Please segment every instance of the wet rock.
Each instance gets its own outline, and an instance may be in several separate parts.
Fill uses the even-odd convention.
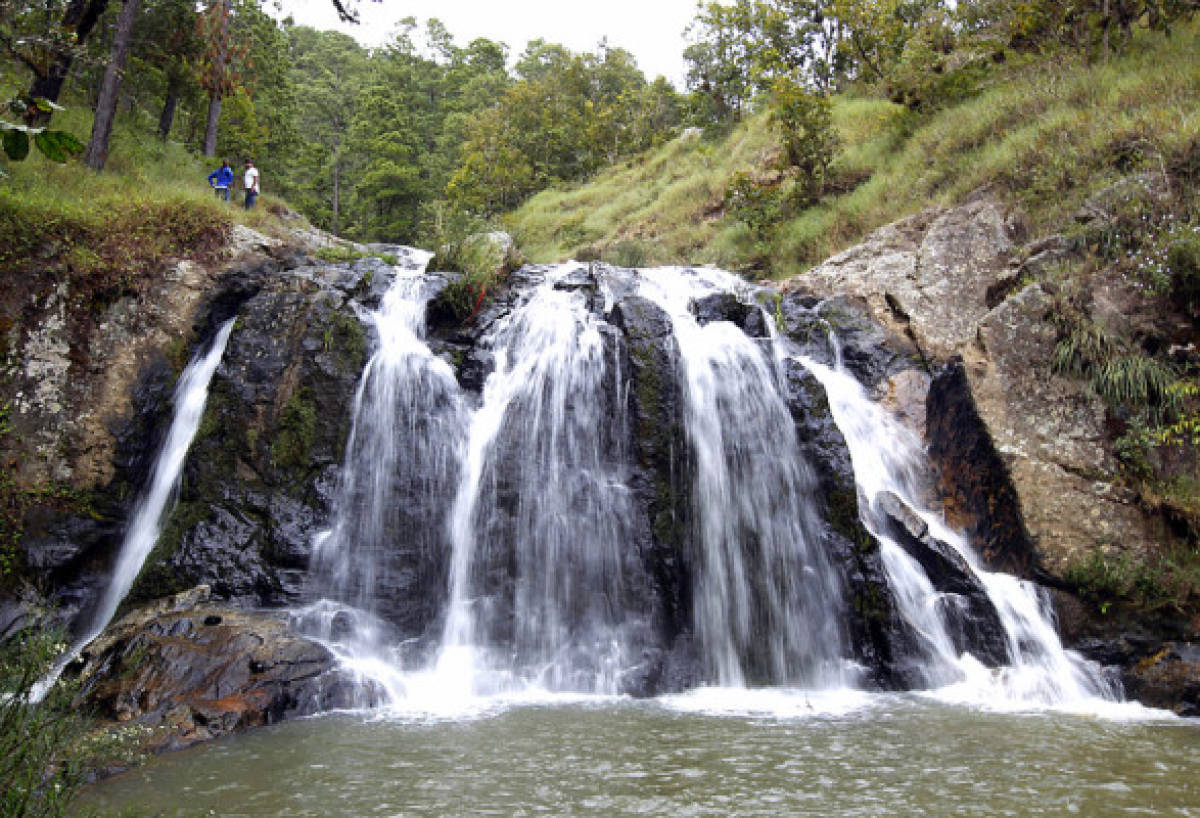
[[[982,584],[963,557],[951,546],[933,537],[924,521],[897,496],[889,492],[882,492],[875,498],[874,505],[885,521],[888,534],[911,557],[918,562],[936,591],[953,597],[946,600],[943,609],[957,652],[969,652],[985,664],[993,667],[1009,663],[1006,633],[998,613]]]
[[[797,361],[787,360],[784,370],[788,404],[806,462],[815,469],[824,525],[821,532],[824,550],[831,555],[845,581],[847,644],[855,660],[866,669],[866,684],[887,689],[908,689],[918,684],[921,678],[915,636],[899,616],[881,560],[879,544],[861,522],[858,491],[848,447],[831,414],[825,392],[819,381]]]
[[[1200,717],[1200,646],[1189,643],[1179,643],[1171,642],[1164,645],[1155,653],[1142,659],[1124,672],[1122,678],[1126,694],[1148,706],[1170,710],[1184,717]]]
[[[913,360],[919,360],[916,349],[905,337],[889,335],[881,325],[870,316],[865,304],[859,300],[842,296],[819,299],[795,289],[789,289],[782,294],[779,306],[779,321],[782,331],[797,345],[801,354],[827,366],[834,367],[840,357],[843,366],[870,389],[888,376],[913,366]]]
[[[133,601],[149,599],[196,583],[209,583],[220,597],[249,605],[281,605],[303,596],[303,573],[313,537],[330,518],[329,470],[339,466],[350,423],[347,396],[353,394],[368,352],[368,341],[353,299],[371,265],[302,267],[269,281],[238,310],[238,323],[210,388],[206,412],[185,466],[178,504],[164,523],[162,536],[131,593]]]
[[[334,668],[334,658],[324,647],[294,634],[284,616],[238,610],[210,603],[203,587],[128,613],[85,648],[78,672],[81,687],[77,700],[111,723],[132,723],[144,727],[142,750],[150,752],[186,747],[237,730],[312,714],[336,705],[347,682]]]
[[[683,399],[678,380],[679,357],[670,317],[651,301],[633,294],[620,300],[613,309],[611,321],[622,334],[627,360],[622,364],[630,383],[630,429],[636,466],[629,482],[642,512],[636,517],[636,546],[656,585],[658,602],[658,625],[667,645],[692,630],[691,572],[692,555],[687,553],[690,489],[687,477],[690,447],[683,425]]]

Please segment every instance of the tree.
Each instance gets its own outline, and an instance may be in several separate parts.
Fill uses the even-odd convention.
[[[356,112],[358,96],[368,77],[368,55],[351,37],[336,32],[320,32],[306,28],[296,28],[289,33],[297,94],[304,102],[299,111],[298,129],[304,136],[304,143],[312,158],[299,191],[318,213],[318,221],[337,235],[341,228],[342,191],[345,166],[343,147]]]
[[[236,82],[233,73],[229,68],[230,56],[230,23],[232,0],[212,0],[206,13],[201,19],[201,33],[206,46],[203,64],[202,85],[208,93],[208,109],[202,150],[205,157],[215,156],[218,127],[223,99],[235,88]]]
[[[122,72],[125,68],[133,38],[133,28],[138,12],[141,0],[124,0],[122,10],[119,16],[110,57],[100,89],[96,106],[92,135],[84,155],[84,162],[94,170],[102,170],[106,162],[116,110]]]
[[[202,50],[196,5],[192,0],[143,0],[145,12],[137,28],[133,56],[138,62],[138,73],[155,73],[161,82],[162,103],[157,130],[160,139],[167,139],[173,128],[176,114],[182,101],[190,94],[199,93],[197,67],[201,58]]]
[[[25,98],[56,103],[73,62],[107,7],[108,0],[43,0],[37,3],[17,2],[0,4],[0,42],[12,57],[29,69],[34,77]],[[30,105],[24,111],[25,124],[31,127],[45,127],[51,119],[53,107]]]

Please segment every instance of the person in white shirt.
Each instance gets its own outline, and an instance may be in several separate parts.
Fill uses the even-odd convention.
[[[260,192],[260,182],[259,171],[254,166],[252,161],[248,159],[245,162],[244,186],[245,192],[245,209],[252,208]]]

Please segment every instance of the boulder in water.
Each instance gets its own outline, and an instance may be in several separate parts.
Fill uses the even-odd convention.
[[[284,614],[239,610],[212,602],[206,585],[131,611],[85,648],[78,671],[81,684],[78,700],[108,723],[133,723],[145,727],[142,750],[150,752],[182,748],[239,729],[273,723],[348,704],[350,682],[334,669],[334,658],[323,646],[295,634]]]
[[[953,595],[942,611],[949,625],[948,630],[957,651],[970,653],[989,666],[999,666],[1009,662],[1006,633],[995,606],[988,596],[986,590],[966,561],[952,546],[933,537],[926,523],[897,496],[889,492],[881,492],[875,499],[874,506],[885,522],[888,535],[921,566],[935,590],[946,595]]]

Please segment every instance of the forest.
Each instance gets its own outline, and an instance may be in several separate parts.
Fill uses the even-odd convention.
[[[673,138],[685,127],[720,135],[751,112],[767,110],[778,138],[785,207],[802,209],[821,197],[838,143],[830,118],[830,95],[852,89],[892,100],[919,115],[976,94],[1005,61],[1066,51],[1091,60],[1122,49],[1138,27],[1166,31],[1196,11],[1193,0],[1038,0],[1029,4],[1000,0],[948,3],[935,0],[758,0],[700,4],[688,34],[686,88],[678,90],[663,78],[646,78],[630,52],[602,40],[587,54],[536,38],[514,55],[504,43],[482,38],[463,44],[437,19],[403,19],[387,47],[367,50],[350,37],[275,20],[256,0],[124,0],[39,0],[6,3],[0,11],[0,46],[8,55],[0,77],[7,113],[1,123],[7,160],[22,159],[32,147],[57,160],[82,151],[84,163],[97,170],[105,167],[114,120],[122,119],[145,138],[176,142],[214,162],[254,158],[268,188],[320,227],[352,240],[429,243],[510,210],[538,191],[580,182],[601,169]],[[731,183],[728,204],[760,232],[763,191],[745,174]],[[84,107],[95,112],[91,138],[51,127],[56,106]]]

